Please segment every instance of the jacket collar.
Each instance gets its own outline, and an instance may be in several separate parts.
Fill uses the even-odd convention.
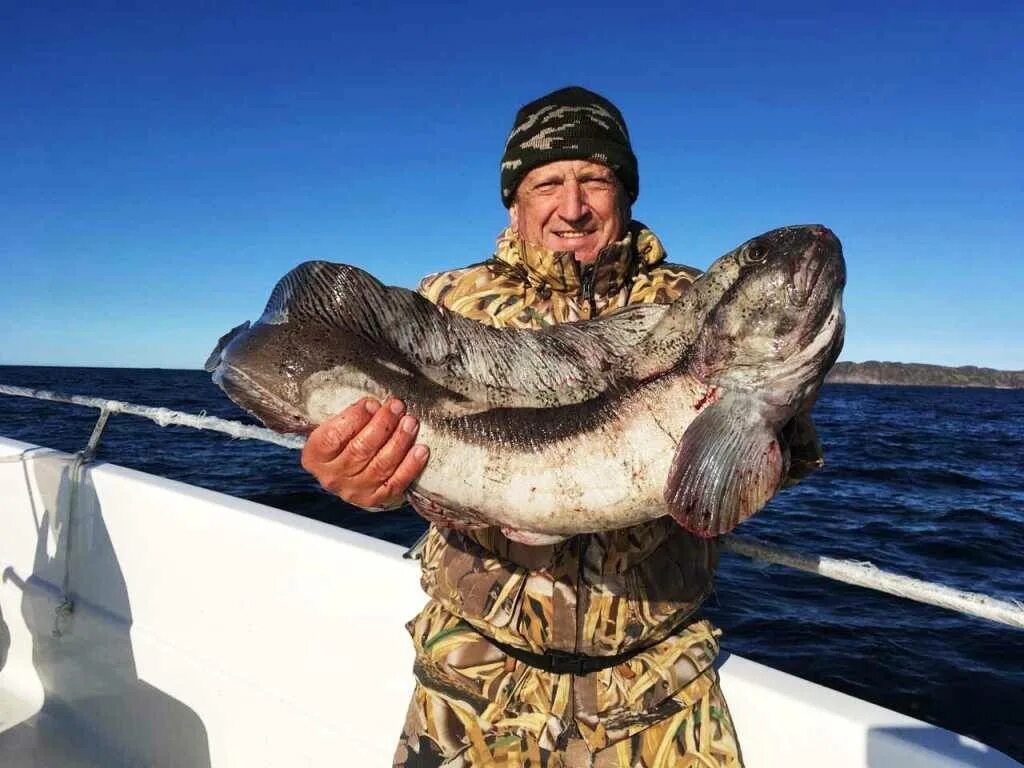
[[[632,220],[624,237],[604,248],[592,265],[579,265],[572,252],[557,252],[525,241],[509,226],[497,238],[495,258],[525,273],[527,281],[536,287],[547,286],[551,291],[578,294],[584,282],[591,281],[594,296],[606,296],[616,293],[642,269],[646,269],[664,260],[666,255],[661,242],[653,232],[641,223]]]

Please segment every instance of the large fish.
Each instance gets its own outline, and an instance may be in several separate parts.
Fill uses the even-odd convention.
[[[289,272],[275,287],[262,317],[252,326],[247,322],[223,336],[206,365],[232,400],[278,431],[304,433],[362,397],[399,397],[421,424],[418,440],[431,448],[430,461],[408,493],[414,508],[439,524],[457,527],[501,526],[508,536],[527,543],[552,543],[577,533],[619,528],[669,514],[701,537],[723,534],[762,508],[781,486],[789,468],[789,441],[795,424],[806,421],[824,376],[841,350],[844,326],[841,298],[846,270],[839,240],[824,226],[794,226],[774,230],[748,241],[715,261],[677,301],[667,305],[634,305],[599,319],[558,325],[537,331],[492,328],[437,307],[412,291],[385,286],[357,267],[309,261]]]

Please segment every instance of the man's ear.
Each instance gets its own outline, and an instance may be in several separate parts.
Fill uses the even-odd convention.
[[[518,233],[519,231],[519,225],[518,206],[515,200],[508,209],[510,226],[512,230]]]

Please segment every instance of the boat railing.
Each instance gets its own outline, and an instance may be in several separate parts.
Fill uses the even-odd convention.
[[[944,608],[1018,628],[1024,629],[1024,603],[1018,600],[1004,600],[980,593],[964,591],[880,569],[871,562],[805,554],[777,547],[749,536],[730,534],[722,538],[722,548],[755,561],[779,565],[918,602]],[[303,438],[200,413],[192,414],[159,407],[146,406],[120,401],[0,384],[0,394],[91,407],[101,411],[86,447],[75,454],[71,477],[72,483],[77,483],[83,466],[94,458],[104,428],[110,415],[125,414],[145,418],[161,426],[175,425],[222,433],[234,438],[258,440],[292,449],[301,449],[305,442]],[[417,557],[418,543],[406,554],[411,557]]]

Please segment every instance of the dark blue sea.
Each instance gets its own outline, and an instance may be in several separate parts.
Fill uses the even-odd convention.
[[[739,532],[811,554],[871,561],[881,568],[963,589],[1024,601],[1024,391],[826,385],[815,409],[815,420],[826,451],[826,467],[795,488],[784,491]],[[724,630],[724,649],[975,738],[1024,761],[1024,631],[726,554],[706,613]],[[181,427],[160,428],[147,420],[123,415],[113,416],[103,435],[100,459],[242,497],[406,545],[416,540],[426,525],[412,511],[367,515],[326,494],[298,465],[298,452]],[[201,371],[24,367],[0,367],[0,383],[106,397],[251,422]],[[0,396],[0,435],[71,451],[84,447],[97,415],[93,409]]]

